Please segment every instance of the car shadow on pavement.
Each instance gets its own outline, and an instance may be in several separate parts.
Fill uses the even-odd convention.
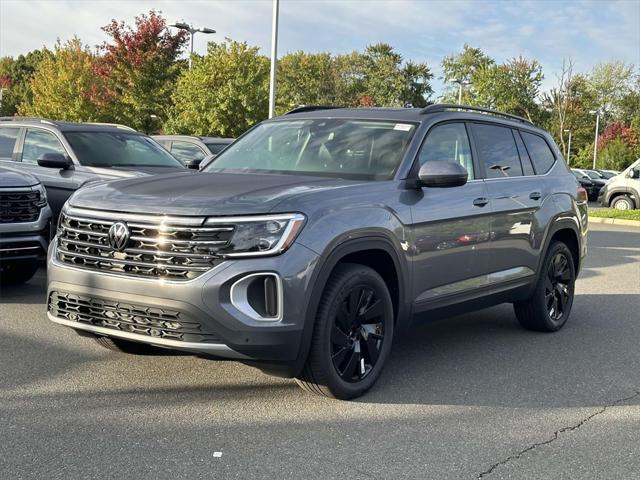
[[[520,327],[510,305],[504,305],[457,317],[414,327],[395,342],[390,360],[375,388],[363,398],[362,402],[521,407],[582,407],[594,405],[594,391],[604,395],[617,390],[624,392],[640,386],[640,351],[637,347],[637,340],[640,336],[640,324],[637,320],[638,295],[576,295],[570,319],[561,331],[554,333],[531,332]]]
[[[42,267],[31,280],[24,284],[18,285],[0,286],[0,304],[36,304],[45,303],[46,299],[46,270]]]

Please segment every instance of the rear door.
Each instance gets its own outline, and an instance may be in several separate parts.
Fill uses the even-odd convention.
[[[421,165],[430,161],[447,161],[458,162],[468,170],[469,181],[463,186],[444,188],[423,188],[412,206],[413,233],[414,239],[413,285],[416,311],[427,309],[435,302],[446,302],[452,297],[469,293],[484,285],[488,268],[488,257],[490,237],[490,211],[485,182],[478,178],[477,169],[474,163],[466,126],[461,121],[435,125],[428,133],[419,152],[418,160]]]
[[[491,252],[489,262],[493,280],[496,285],[504,281],[515,280],[534,274],[537,266],[538,254],[535,247],[535,220],[537,211],[549,193],[545,182],[535,175],[532,164],[518,131],[507,126],[489,123],[473,122],[471,126],[475,146],[479,161],[484,172],[488,196],[492,207],[491,229],[492,233]]]

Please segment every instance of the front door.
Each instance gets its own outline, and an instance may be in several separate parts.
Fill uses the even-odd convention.
[[[67,152],[55,134],[44,129],[29,127],[26,132],[22,149],[21,160],[20,169],[37,177],[46,188],[49,203],[56,217],[70,195],[81,186],[83,181],[73,168],[65,170],[38,166],[37,160],[45,153],[58,153],[68,156]]]
[[[436,125],[430,130],[420,150],[419,157],[420,164],[431,161],[447,161],[458,162],[468,170],[469,181],[463,186],[444,188],[422,188],[412,208],[413,234],[413,265],[415,310],[420,311],[438,301],[469,292],[484,285],[488,267],[487,251],[491,239],[490,228],[490,207],[485,183],[476,173],[465,123],[453,122]]]

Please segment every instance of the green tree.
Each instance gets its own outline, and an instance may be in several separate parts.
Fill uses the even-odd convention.
[[[621,97],[619,103],[619,110],[618,119],[626,125],[639,129],[640,129],[640,75],[636,75],[635,80],[628,92]]]
[[[101,108],[112,121],[126,124],[138,130],[153,132],[167,118],[171,105],[172,94],[184,63],[176,61],[186,42],[186,33],[181,30],[173,35],[166,27],[166,21],[160,14],[152,10],[147,14],[135,18],[135,28],[114,20],[102,29],[111,37],[110,42],[103,43],[99,48],[101,55],[96,64],[95,73],[104,81],[104,87],[99,93],[99,100]]]
[[[473,82],[474,90],[477,94],[477,102],[486,107],[522,116],[538,123],[543,119],[543,113],[537,101],[543,77],[542,66],[535,60],[529,60],[519,56],[501,65],[489,65],[475,72]]]
[[[369,45],[356,65],[360,65],[362,78],[363,95],[370,96],[376,106],[399,107],[409,103],[417,107],[426,106],[428,98],[433,92],[430,82],[433,76],[426,63],[419,63],[409,62],[403,65],[403,57],[388,44],[380,43],[373,45]]]
[[[330,53],[307,53],[299,51],[283,56],[278,62],[277,81],[277,113],[281,114],[300,105],[340,105],[340,100],[337,95],[339,89],[337,85],[341,80],[337,73],[336,62]]]
[[[454,80],[471,84],[463,89],[462,104],[477,105],[474,81],[478,72],[488,68],[495,64],[495,61],[480,49],[464,44],[462,51],[459,53],[446,56],[441,63],[444,74],[442,79],[446,82],[445,92],[441,100],[448,103],[457,103],[458,99],[458,86],[449,84]]]
[[[93,73],[93,64],[95,57],[87,46],[83,46],[79,38],[75,38],[63,44],[58,43],[51,55],[44,55],[31,81],[31,97],[19,105],[18,110],[20,114],[45,117],[54,119],[74,121],[97,121],[102,118],[93,97],[100,88],[100,81]]]
[[[184,71],[178,82],[173,97],[174,105],[169,119],[165,126],[166,132],[201,135],[238,136],[256,123],[265,119],[268,115],[269,71],[269,60],[264,56],[260,55],[257,47],[251,47],[245,42],[236,42],[229,40],[222,43],[209,43],[207,54],[203,57],[195,57],[191,70]]]
[[[8,116],[15,115],[18,111],[18,106],[22,103],[30,102],[32,97],[31,84],[31,80],[34,74],[43,58],[53,55],[48,49],[30,51],[25,55],[20,55],[16,58],[6,57],[0,58],[0,88],[4,88],[2,103],[0,107],[0,116]]]
[[[630,91],[630,84],[633,77],[633,67],[619,60],[608,62],[595,65],[589,75],[589,83],[599,107],[603,108],[607,111],[614,113],[619,109],[621,99]]]

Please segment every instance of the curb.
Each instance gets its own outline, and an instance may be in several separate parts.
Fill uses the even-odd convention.
[[[589,223],[608,224],[618,225],[629,226],[640,228],[640,221],[631,220],[625,219],[609,218],[601,217],[593,217],[589,216]]]

